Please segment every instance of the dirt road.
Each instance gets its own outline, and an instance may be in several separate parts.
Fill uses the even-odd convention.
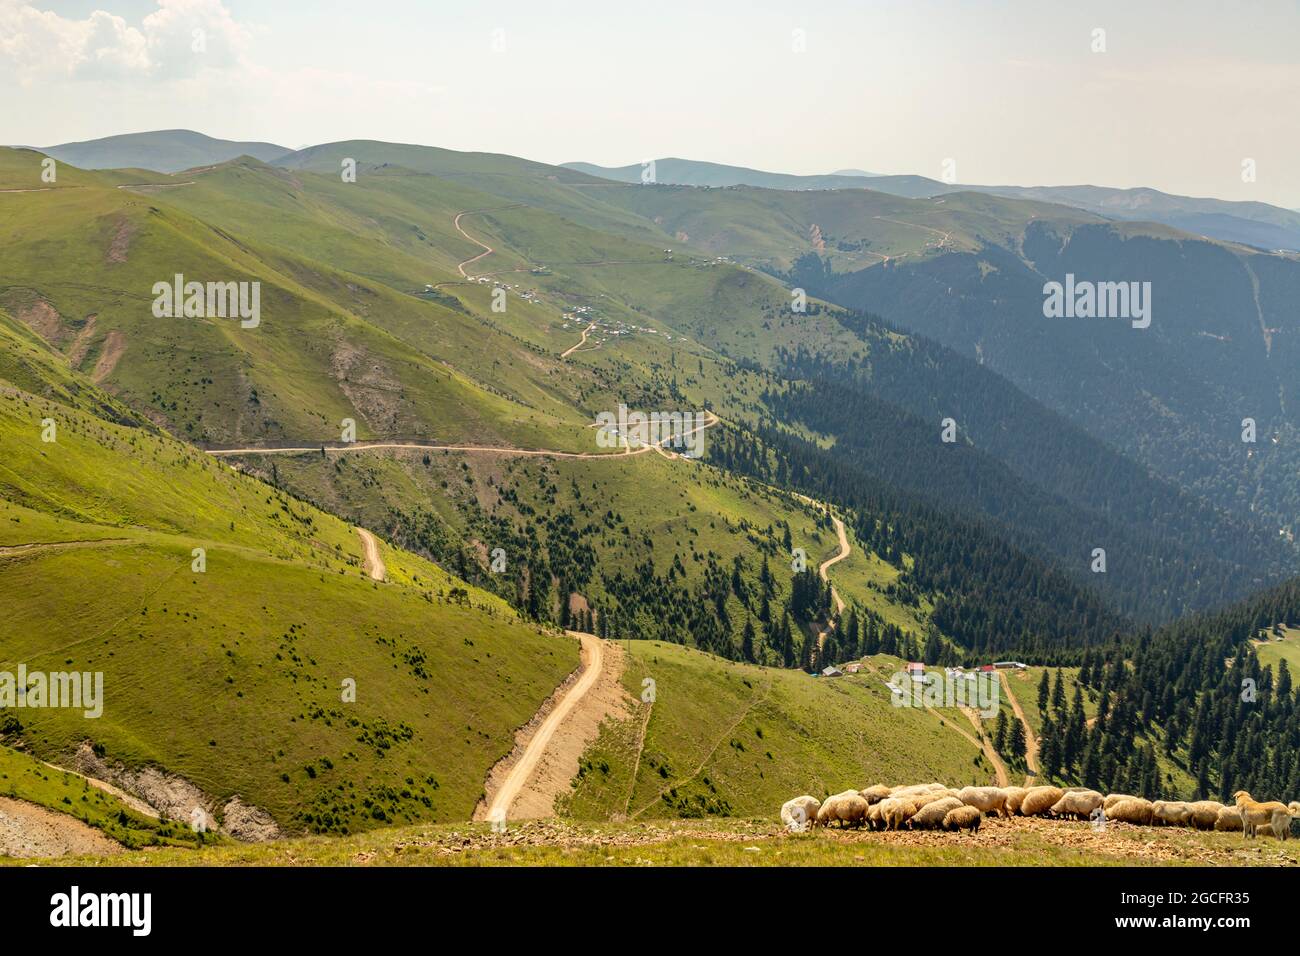
[[[385,581],[386,569],[379,551],[377,540],[371,532],[358,526],[356,530],[362,542],[364,551],[364,559],[363,564],[366,571],[374,581]]]
[[[807,496],[796,493],[795,497],[808,504],[823,508],[831,518],[838,538],[839,549],[838,553],[820,564],[818,570],[819,577],[825,582],[829,583],[828,568],[850,556],[851,548],[843,521],[833,514],[825,503],[819,502]],[[834,585],[831,583],[831,595],[837,614],[842,614],[846,606]],[[820,651],[830,630],[835,626],[832,620],[825,629],[817,633],[817,646]]]
[[[999,677],[1011,703],[1016,717],[1022,722],[1026,743],[1026,763],[1032,774],[1027,774],[1024,785],[1029,787],[1040,772],[1038,760],[1039,746],[1037,738],[1023,711],[1019,702],[1011,688],[1009,679],[1005,671],[999,671]]]
[[[462,278],[474,278],[465,271],[465,267],[477,261],[494,252],[493,248],[467,233],[461,225],[461,220],[464,216],[504,209],[516,208],[526,204],[520,203],[516,203],[492,209],[468,210],[457,213],[453,220],[453,225],[464,238],[483,249],[484,251],[458,264],[458,271]]]
[[[206,453],[215,457],[250,455],[324,453],[344,453],[387,449],[507,454],[520,456],[551,457],[571,459],[600,459],[617,458],[654,451],[666,457],[676,457],[674,453],[666,452],[661,446],[675,436],[667,436],[657,442],[639,445],[635,448],[625,445],[625,452],[613,454],[590,452],[567,452],[543,449],[523,449],[507,446],[463,445],[447,445],[431,443],[355,442],[337,446],[303,446],[276,448],[249,447],[228,449],[209,449]],[[682,438],[715,426],[720,420],[711,412],[706,412],[708,418],[704,424],[684,430]]]
[[[570,631],[581,643],[581,670],[576,681],[549,702],[551,706],[498,785],[490,775],[486,788],[487,798],[480,806],[474,817],[500,823],[510,820],[552,816],[555,798],[568,790],[582,754],[595,738],[605,717],[620,710],[623,693],[619,679],[623,668],[618,646],[608,644],[592,634]]]
[[[587,328],[583,330],[580,341],[561,354],[561,359],[567,359],[573,353],[586,343],[589,333],[593,331],[596,325],[593,321]]]
[[[1004,763],[994,747],[992,742],[986,734],[978,712],[972,708],[962,707],[962,711],[971,723],[982,743],[982,748],[986,757],[994,767],[997,780],[997,786],[1004,787],[1009,785],[1009,773]]]
[[[821,579],[829,583],[828,570],[831,566],[843,560],[849,556],[851,550],[843,521],[832,513],[831,517],[838,537],[839,547],[839,553],[823,562],[818,569]],[[831,588],[832,598],[836,606],[837,613],[842,613],[845,608],[845,604],[832,583]]]

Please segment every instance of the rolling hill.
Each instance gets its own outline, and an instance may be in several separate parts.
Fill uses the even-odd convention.
[[[267,162],[292,151],[287,148],[264,142],[237,142],[213,138],[190,130],[163,130],[113,136],[87,141],[67,143],[43,148],[39,151],[69,165],[85,169],[114,169],[139,168],[171,173],[227,161],[245,154]]]

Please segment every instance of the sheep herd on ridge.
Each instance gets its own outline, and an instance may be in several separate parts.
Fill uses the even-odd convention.
[[[1235,805],[1227,806],[1212,800],[1189,801],[1150,800],[1125,794],[1105,795],[1087,788],[970,786],[955,790],[938,783],[891,787],[878,784],[862,790],[848,790],[820,800],[809,795],[797,796],[781,806],[781,822],[794,831],[837,823],[840,828],[867,826],[874,830],[925,829],[978,832],[984,814],[1000,816],[1036,816],[1066,819],[1122,822],[1137,825],[1185,826],[1200,830],[1242,832],[1244,837],[1268,835],[1284,840],[1289,837],[1292,817],[1300,816],[1300,802],[1257,802],[1244,790],[1234,793]]]

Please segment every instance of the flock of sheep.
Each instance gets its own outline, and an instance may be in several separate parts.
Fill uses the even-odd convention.
[[[879,784],[860,790],[850,790],[827,797],[824,802],[806,794],[786,802],[781,809],[781,821],[792,830],[803,830],[811,826],[869,826],[872,830],[931,829],[977,832],[984,814],[1003,816],[1044,816],[1079,820],[1114,821],[1138,825],[1188,826],[1196,829],[1242,832],[1244,837],[1270,835],[1285,840],[1290,832],[1292,817],[1300,816],[1300,801],[1258,803],[1245,791],[1235,792],[1233,807],[1208,800],[1185,802],[1146,799],[1124,794],[1103,795],[1087,788],[967,786],[957,791],[935,783],[890,788]]]

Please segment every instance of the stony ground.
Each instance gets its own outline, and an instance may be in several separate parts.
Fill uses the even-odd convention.
[[[1244,840],[1240,834],[1200,833],[1180,828],[1145,828],[1112,823],[1104,830],[1095,830],[1089,823],[1016,818],[1008,820],[986,819],[979,833],[836,831],[790,834],[773,821],[719,820],[680,820],[626,824],[594,824],[544,820],[509,824],[503,832],[494,832],[490,825],[474,823],[410,827],[376,831],[344,838],[305,838],[261,844],[212,847],[198,851],[167,849],[120,854],[102,862],[141,865],[686,865],[698,866],[805,865],[1097,865],[1294,866],[1300,864],[1300,841]]]

